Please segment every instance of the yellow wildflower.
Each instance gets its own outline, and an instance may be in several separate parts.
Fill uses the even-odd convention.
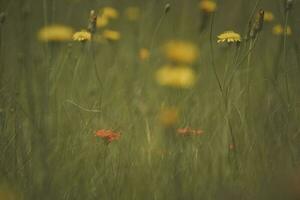
[[[73,40],[76,41],[82,41],[80,42],[84,41],[88,41],[91,40],[91,33],[85,30],[81,30],[83,31],[76,32],[73,36]]]
[[[104,8],[100,10],[100,14],[102,18],[103,17],[109,19],[114,19],[118,18],[119,14],[117,10],[115,8],[111,7],[104,7]]]
[[[38,38],[39,40],[44,42],[53,41],[59,42],[71,40],[72,38],[73,33],[73,29],[70,27],[64,25],[54,24],[52,25],[46,26],[40,29],[38,33]]]
[[[149,50],[145,48],[141,48],[139,52],[139,56],[140,60],[144,61],[145,60],[149,59],[150,55],[150,51]]]
[[[270,22],[274,20],[274,18],[275,18],[273,13],[269,11],[265,11],[264,14],[264,21],[266,22]]]
[[[197,48],[194,44],[187,42],[181,41],[177,41],[173,40],[175,41],[171,41],[165,44],[164,48],[164,52],[167,58],[172,61],[175,62],[190,64],[194,62],[197,58],[199,54],[199,52]]]
[[[284,27],[282,25],[278,24],[274,26],[272,30],[272,31],[274,35],[283,35],[284,33]],[[291,35],[292,33],[291,27],[289,26],[287,26],[286,29],[286,35]]]
[[[138,19],[140,16],[140,9],[137,7],[131,6],[133,7],[130,7],[126,8],[125,13],[126,16],[128,20],[133,21],[139,20]]]
[[[119,40],[121,36],[119,32],[117,31],[106,29],[108,30],[104,30],[102,34],[103,37],[108,40],[113,41]]]
[[[227,31],[223,33],[216,37],[218,38],[217,42],[220,43],[225,42],[232,43],[237,42],[241,42],[241,38],[240,34],[236,33],[232,31]]]
[[[200,2],[199,6],[201,10],[207,13],[210,13],[215,11],[217,6],[215,2],[211,0],[204,0],[200,1]]]
[[[100,13],[100,14],[97,18],[96,25],[99,29],[100,28],[104,27],[108,25],[110,19],[114,19],[118,18],[119,15],[117,10],[111,7],[105,7],[99,11]]]
[[[189,67],[187,66],[172,66],[166,65],[159,69],[156,73],[156,79],[159,84],[163,86],[168,86],[178,88],[188,88],[194,85],[196,79],[194,71]]]
[[[96,26],[99,28],[105,27],[108,23],[109,22],[108,18],[107,18],[103,16],[99,16],[97,17]]]
[[[283,32],[283,27],[279,24],[278,24],[274,26],[272,30],[273,34],[277,35],[281,35]]]
[[[163,126],[170,127],[174,126],[179,120],[179,112],[177,108],[173,107],[169,107],[165,108],[162,108],[160,112],[159,118],[160,122]]]

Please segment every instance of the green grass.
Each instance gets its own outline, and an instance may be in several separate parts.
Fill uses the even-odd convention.
[[[0,29],[0,200],[13,199],[40,199],[89,200],[93,199],[142,200],[243,199],[288,199],[295,200],[300,198],[299,178],[300,132],[299,120],[300,80],[298,11],[297,1],[286,19],[294,34],[288,37],[272,35],[272,26],[278,23],[285,24],[284,0],[246,1],[227,0],[219,2],[213,21],[211,15],[204,31],[200,34],[201,15],[197,1],[187,0],[160,1],[148,0],[143,1],[57,0],[42,1],[38,0],[24,1],[0,1],[0,11],[8,14]],[[114,6],[122,15],[108,26],[121,32],[121,41],[106,44],[69,42],[61,43],[42,43],[37,40],[37,31],[44,25],[55,23],[67,24],[79,30],[87,26],[89,11],[93,9],[97,10],[104,6]],[[154,75],[157,69],[167,62],[160,49],[164,42],[173,39],[179,39],[192,42],[200,48],[200,57],[193,66],[199,80],[191,89],[171,89],[157,85]],[[235,45],[216,44],[217,35],[227,30],[233,30],[244,35],[253,9],[257,12],[259,8],[272,11],[275,15],[275,21],[265,24],[253,48],[249,51],[249,42],[243,41],[238,49]],[[158,117],[161,107],[171,105],[180,108],[180,120],[176,127],[166,128],[161,125]],[[108,145],[94,136],[97,129],[111,129],[121,132],[121,139]],[[176,134],[176,128],[187,127],[204,129],[205,134],[198,137],[181,137]],[[142,11],[140,19],[136,22],[129,22],[122,13],[129,6],[139,6]],[[151,48],[150,60],[143,62],[138,59],[138,50],[144,47]],[[170,13],[164,14],[165,3],[171,3]],[[220,80],[223,93],[219,89],[216,74]],[[234,150],[228,147],[235,143]],[[249,52],[251,57],[247,65]],[[16,197],[7,197],[8,193]]]

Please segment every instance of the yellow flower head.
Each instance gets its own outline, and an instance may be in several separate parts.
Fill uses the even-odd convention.
[[[109,22],[108,18],[107,18],[103,16],[98,16],[97,18],[96,25],[99,29],[100,28],[107,26],[107,25]]]
[[[104,8],[100,10],[100,14],[102,18],[103,17],[109,19],[114,19],[118,18],[119,14],[117,10],[115,8],[109,7],[104,7]]]
[[[274,26],[272,30],[273,34],[276,35],[284,35],[284,27],[282,25],[278,24]],[[287,26],[286,29],[286,35],[291,35],[292,33],[291,27],[289,26]]]
[[[193,86],[196,80],[195,74],[193,70],[190,67],[186,66],[172,66],[166,65],[159,69],[156,73],[156,79],[159,84],[163,86],[168,86],[178,88],[188,88]]]
[[[211,0],[201,0],[199,6],[200,8],[203,12],[210,13],[215,11],[217,6],[215,2]]]
[[[179,120],[179,112],[177,108],[173,107],[169,107],[165,108],[162,108],[160,112],[159,119],[161,124],[166,127],[171,127],[177,124]]]
[[[169,60],[174,62],[190,64],[194,62],[197,58],[199,54],[198,48],[193,44],[188,42],[180,41],[175,41],[175,40],[166,43],[163,49],[166,56]]]
[[[140,9],[137,7],[128,7],[127,9],[126,7],[125,13],[125,17],[126,15],[127,19],[131,21],[135,21],[139,19],[140,15]]]
[[[85,30],[81,30],[83,31],[76,32],[73,36],[73,40],[76,41],[81,41],[79,42],[87,41],[91,40],[91,33]]]
[[[150,51],[149,50],[145,48],[141,48],[139,52],[139,56],[140,60],[144,61],[145,60],[149,59],[150,55]]]
[[[266,22],[270,22],[274,20],[274,18],[275,18],[273,13],[269,11],[265,11],[264,14],[264,21]]]
[[[117,31],[106,29],[108,30],[104,30],[102,34],[102,36],[106,39],[111,41],[115,41],[119,40],[121,36],[119,32]]]
[[[53,24],[55,25],[52,25],[46,26],[40,29],[38,33],[38,39],[41,41],[45,42],[52,41],[59,42],[71,40],[73,35],[73,29],[70,27],[63,25]]]
[[[232,31],[227,31],[223,33],[216,37],[218,38],[217,43],[227,42],[228,43],[241,42],[241,38],[240,34],[236,33]]]

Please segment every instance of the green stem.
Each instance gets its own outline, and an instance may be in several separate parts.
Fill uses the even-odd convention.
[[[229,132],[232,144],[236,147],[236,141],[235,137],[233,133],[232,127],[229,116],[229,108],[228,104],[229,100],[228,96],[224,94],[224,88],[221,83],[219,76],[217,72],[215,63],[214,58],[213,39],[213,29],[215,13],[213,13],[212,18],[210,29],[210,45],[211,57],[212,69],[213,67],[213,72],[218,83],[219,88],[224,106],[225,111],[224,112],[224,117],[228,124],[229,128]],[[238,164],[237,153],[235,149],[234,154],[235,164]]]
[[[73,73],[71,85],[71,95],[73,100],[75,95],[74,92],[75,94],[75,89],[74,84],[75,86],[75,81],[77,74],[78,69],[80,65],[84,52],[84,46],[81,47],[81,52],[79,57],[76,62]],[[83,43],[82,45],[84,45]]]
[[[249,108],[250,100],[250,87],[251,71],[251,65],[250,67],[251,61],[252,51],[250,51],[253,47],[253,40],[251,37],[250,41],[249,48],[248,52],[249,51],[247,62],[247,78],[246,82],[247,80],[246,87],[246,113],[248,113],[247,107],[248,108]]]
[[[160,27],[166,16],[166,13],[163,13],[163,14],[160,18],[157,25],[156,26],[153,33],[150,45],[150,52],[152,52],[154,44],[155,39]]]
[[[289,10],[287,10],[285,16],[284,30],[283,47],[283,65],[286,64],[287,58],[287,51],[286,47],[287,39],[287,30],[288,24]],[[289,84],[288,80],[289,78],[288,74],[288,70],[286,66],[282,66],[284,70],[285,83],[286,93],[287,97],[288,111],[290,110],[290,99]]]

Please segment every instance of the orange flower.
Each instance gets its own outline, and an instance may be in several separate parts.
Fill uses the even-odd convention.
[[[229,150],[234,150],[235,149],[235,145],[233,144],[229,144]]]
[[[179,110],[177,108],[173,107],[168,107],[164,108],[160,111],[159,116],[160,122],[163,126],[168,127],[172,127],[177,124],[177,123],[179,120]]]
[[[110,130],[100,129],[102,130],[98,130],[95,135],[97,136],[95,137],[99,137],[103,139],[107,142],[110,143],[115,140],[118,140],[120,137],[121,136],[120,133],[116,132],[114,132],[111,130]]]
[[[177,133],[182,136],[199,136],[203,134],[204,133],[203,130],[199,129],[192,129],[187,127],[185,128],[181,128],[177,129]]]
[[[139,56],[140,60],[144,61],[149,59],[150,55],[150,51],[146,48],[141,48],[139,52]]]

